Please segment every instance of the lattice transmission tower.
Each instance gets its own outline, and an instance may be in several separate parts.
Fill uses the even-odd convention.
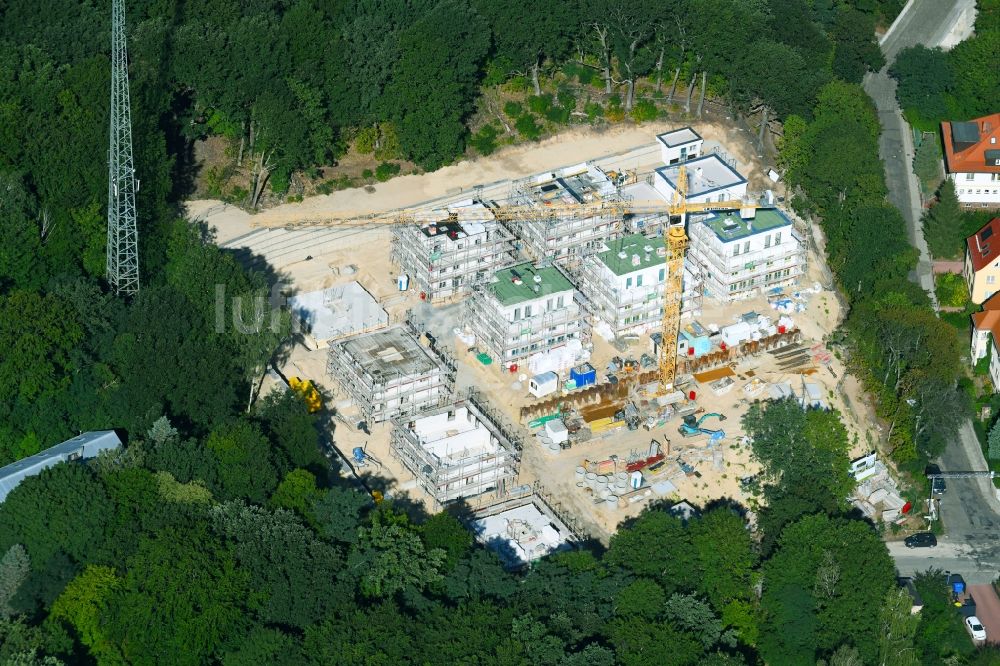
[[[112,288],[119,294],[135,294],[139,287],[138,240],[135,199],[137,187],[132,150],[130,105],[125,27],[124,0],[112,0],[111,90],[109,155],[107,278]]]

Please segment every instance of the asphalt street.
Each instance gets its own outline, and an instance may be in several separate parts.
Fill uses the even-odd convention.
[[[930,258],[920,225],[921,210],[918,183],[912,171],[913,146],[911,130],[903,118],[895,97],[895,82],[886,72],[900,50],[918,44],[932,47],[943,43],[959,21],[969,21],[969,6],[972,0],[911,0],[881,40],[882,49],[886,56],[887,66],[881,72],[867,74],[863,86],[876,105],[882,129],[879,142],[880,154],[885,166],[890,201],[901,211],[907,223],[910,241],[920,252],[919,264],[911,278],[929,293],[936,307]],[[983,478],[947,479],[947,489],[939,505],[941,519],[947,533],[934,548],[908,549],[900,542],[889,543],[889,549],[901,574],[912,574],[932,567],[962,573],[970,583],[989,583],[1000,574],[1000,505],[997,501],[990,480]],[[965,422],[938,462],[942,471],[974,471],[988,469],[971,422]]]

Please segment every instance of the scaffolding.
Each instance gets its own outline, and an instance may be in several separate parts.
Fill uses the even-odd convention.
[[[417,225],[399,225],[394,228],[391,255],[392,261],[413,280],[415,288],[421,292],[425,300],[435,303],[442,303],[468,294],[475,284],[485,281],[497,270],[514,263],[516,256],[514,237],[510,230],[497,222],[492,211],[477,202],[470,201],[446,210],[432,211]]]
[[[579,292],[574,291],[574,296],[557,309],[540,308],[538,313],[512,321],[508,319],[507,312],[510,308],[503,305],[492,291],[489,284],[476,285],[471,298],[466,301],[465,316],[466,327],[475,333],[477,347],[486,352],[502,363],[517,363],[536,353],[545,353],[565,344],[569,340],[578,339],[585,343],[589,338],[589,328],[583,320]]]
[[[554,209],[551,215],[513,214],[505,223],[510,232],[521,240],[526,254],[537,262],[553,260],[562,263],[573,263],[598,250],[606,239],[618,237],[622,233],[624,202],[620,188],[600,169],[589,163],[514,182],[509,198],[515,209],[540,210],[550,207]],[[606,209],[583,205],[604,202],[609,204]],[[579,215],[572,212],[575,205],[582,206]]]
[[[354,336],[331,344],[328,359],[327,371],[357,407],[366,420],[375,423],[412,415],[441,406],[450,400],[455,378],[455,363],[441,348],[420,343],[409,322],[385,330]]]
[[[441,408],[426,412],[414,418],[394,418],[391,436],[391,453],[413,474],[421,488],[440,505],[463,498],[481,498],[488,493],[498,498],[505,496],[517,479],[520,458],[521,444],[512,427],[472,389],[462,399]]]

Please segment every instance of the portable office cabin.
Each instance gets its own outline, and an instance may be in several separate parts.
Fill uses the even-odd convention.
[[[558,375],[554,372],[546,372],[531,377],[529,381],[529,393],[535,397],[540,398],[555,392],[558,387]]]
[[[581,388],[596,383],[596,370],[590,363],[584,363],[570,370],[570,379],[575,382],[576,388]]]

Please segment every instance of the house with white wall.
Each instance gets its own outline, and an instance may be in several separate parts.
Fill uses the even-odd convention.
[[[989,372],[995,393],[1000,389],[1000,356],[998,352],[997,341],[1000,336],[1000,295],[994,295],[983,303],[983,311],[972,314],[971,360],[973,365],[990,354]]]
[[[394,229],[391,257],[393,261],[412,282],[411,287],[419,291],[423,299],[436,303],[467,295],[475,282],[486,279],[500,268],[514,263],[515,257],[512,234],[497,221],[493,212],[480,202],[469,199],[454,203],[444,208],[418,212],[413,225],[397,225]]]
[[[579,287],[586,308],[594,319],[594,330],[610,341],[628,335],[637,335],[657,329],[661,326],[664,303],[664,287],[666,279],[665,248],[662,239],[646,237],[640,234],[632,234],[619,239],[608,241],[602,251],[586,258],[579,274]],[[683,312],[687,315],[694,299],[684,298]],[[685,272],[685,286],[693,281],[692,276]]]
[[[656,168],[653,186],[667,201],[672,201],[677,187],[680,168],[685,168],[687,184],[687,193],[686,202],[691,203],[703,203],[736,200],[741,200],[747,195],[747,180],[732,166],[721,158],[718,154],[713,153],[668,166]]]
[[[539,266],[526,262],[497,272],[492,282],[477,289],[467,302],[466,319],[467,325],[476,338],[476,346],[505,366],[517,364],[525,365],[528,358],[535,355],[551,353],[581,339],[589,331],[582,314],[575,286],[557,266]]]
[[[942,131],[946,168],[949,178],[953,181],[959,203],[966,208],[1000,208],[1000,112],[966,122],[942,122]]]
[[[752,217],[745,219],[737,212],[714,213],[707,216],[692,216],[689,222],[689,241],[688,261],[698,267],[703,291],[724,303],[749,297],[770,289],[792,285],[806,272],[806,248],[803,240],[795,230],[790,219],[776,208],[759,208]]]
[[[699,157],[702,153],[704,140],[694,129],[689,126],[657,135],[657,140],[661,148],[662,161],[664,165],[672,165]]]

